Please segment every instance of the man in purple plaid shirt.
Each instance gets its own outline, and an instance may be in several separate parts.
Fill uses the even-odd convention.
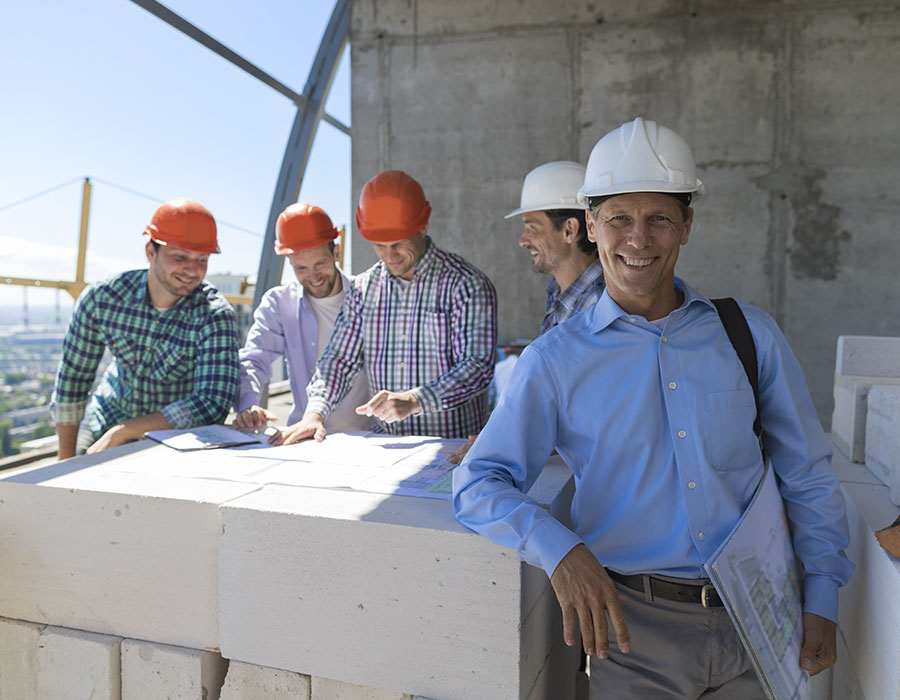
[[[480,430],[487,418],[487,390],[492,377],[496,343],[496,293],[488,277],[461,257],[438,248],[426,234],[431,209],[418,182],[405,173],[394,170],[380,173],[362,188],[356,222],[363,237],[372,242],[380,261],[354,279],[337,319],[328,345],[307,388],[308,404],[303,419],[274,438],[274,444],[287,444],[311,437],[321,441],[326,436],[324,421],[345,395],[356,372],[365,371],[373,398],[355,411],[377,419],[379,429],[395,435],[428,435],[460,439]]]

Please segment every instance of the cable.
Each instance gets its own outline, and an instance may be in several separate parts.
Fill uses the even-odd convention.
[[[0,206],[1,212],[63,188],[76,182],[82,181],[86,178],[95,183],[102,184],[138,197],[143,198],[161,205],[165,200],[153,196],[116,183],[100,178],[89,176],[80,176],[42,191],[13,202]],[[216,220],[218,224],[258,238],[263,238],[263,234],[223,220]]]
[[[84,179],[84,177],[77,177],[40,192],[28,196],[19,200],[0,206],[0,212],[4,211],[50,193]]]
[[[146,194],[104,179],[93,177],[93,181],[125,192],[154,202],[161,205],[165,200]],[[216,219],[217,224],[223,226],[260,238],[263,238],[262,234],[228,222],[220,219]]]

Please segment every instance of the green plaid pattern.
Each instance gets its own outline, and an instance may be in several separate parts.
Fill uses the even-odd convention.
[[[66,336],[51,405],[52,418],[59,424],[78,424],[86,414],[86,424],[97,439],[109,428],[127,419],[160,411],[175,429],[224,421],[235,397],[238,383],[238,341],[234,311],[218,290],[205,281],[190,295],[181,299],[169,310],[157,311],[147,295],[147,269],[127,272],[87,288],[78,299]],[[93,393],[91,389],[105,348],[109,348],[113,359]]]
[[[307,408],[326,417],[347,392],[356,373],[364,368],[373,394],[383,389],[396,392],[412,390],[422,406],[423,413],[392,424],[378,423],[381,430],[396,435],[430,435],[451,438],[467,437],[480,431],[487,417],[487,389],[492,378],[496,344],[496,293],[488,277],[459,256],[437,248],[428,237],[425,253],[417,263],[413,280],[407,286],[391,276],[381,261],[354,279],[337,319],[332,336],[306,391],[310,399]]]

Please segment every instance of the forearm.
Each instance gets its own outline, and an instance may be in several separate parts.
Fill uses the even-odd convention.
[[[59,460],[67,459],[75,456],[76,451],[77,437],[79,426],[78,424],[66,424],[56,423],[56,429],[58,440],[58,450],[57,455]]]
[[[147,432],[157,430],[167,430],[173,427],[161,412],[155,412],[153,413],[144,415],[128,419],[121,423],[122,434],[126,441],[133,440],[142,439]]]
[[[472,399],[487,390],[493,375],[493,365],[486,360],[473,358],[464,361],[453,367],[450,371],[434,380],[411,390],[422,405],[423,411],[432,412],[452,409]]]

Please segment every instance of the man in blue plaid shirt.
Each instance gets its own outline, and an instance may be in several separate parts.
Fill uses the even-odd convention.
[[[150,269],[129,271],[87,288],[78,299],[66,336],[51,406],[59,440],[59,460],[85,452],[93,453],[140,438],[149,430],[192,427],[224,421],[236,394],[238,382],[237,332],[234,311],[224,297],[204,280],[209,255],[219,251],[215,221],[209,211],[197,203],[181,198],[162,204],[143,234],[151,236],[145,247]],[[107,347],[114,358],[92,393],[97,368]]]
[[[583,183],[585,167],[572,161],[556,161],[544,164],[529,172],[524,180],[519,208],[509,213],[505,219],[522,214],[523,230],[518,243],[531,254],[534,271],[552,275],[547,285],[547,308],[540,330],[541,334],[597,302],[604,290],[603,273],[595,245],[588,241],[584,206],[577,203],[577,193]]]
[[[585,167],[570,161],[554,161],[539,166],[528,173],[523,183],[519,208],[507,214],[505,219],[522,214],[523,230],[518,243],[531,254],[534,272],[548,273],[546,312],[540,328],[541,335],[553,327],[595,304],[604,291],[603,270],[598,258],[597,247],[587,239],[585,207],[577,202],[577,194],[583,182]],[[459,464],[478,435],[470,435],[467,441],[449,456],[448,461]]]

